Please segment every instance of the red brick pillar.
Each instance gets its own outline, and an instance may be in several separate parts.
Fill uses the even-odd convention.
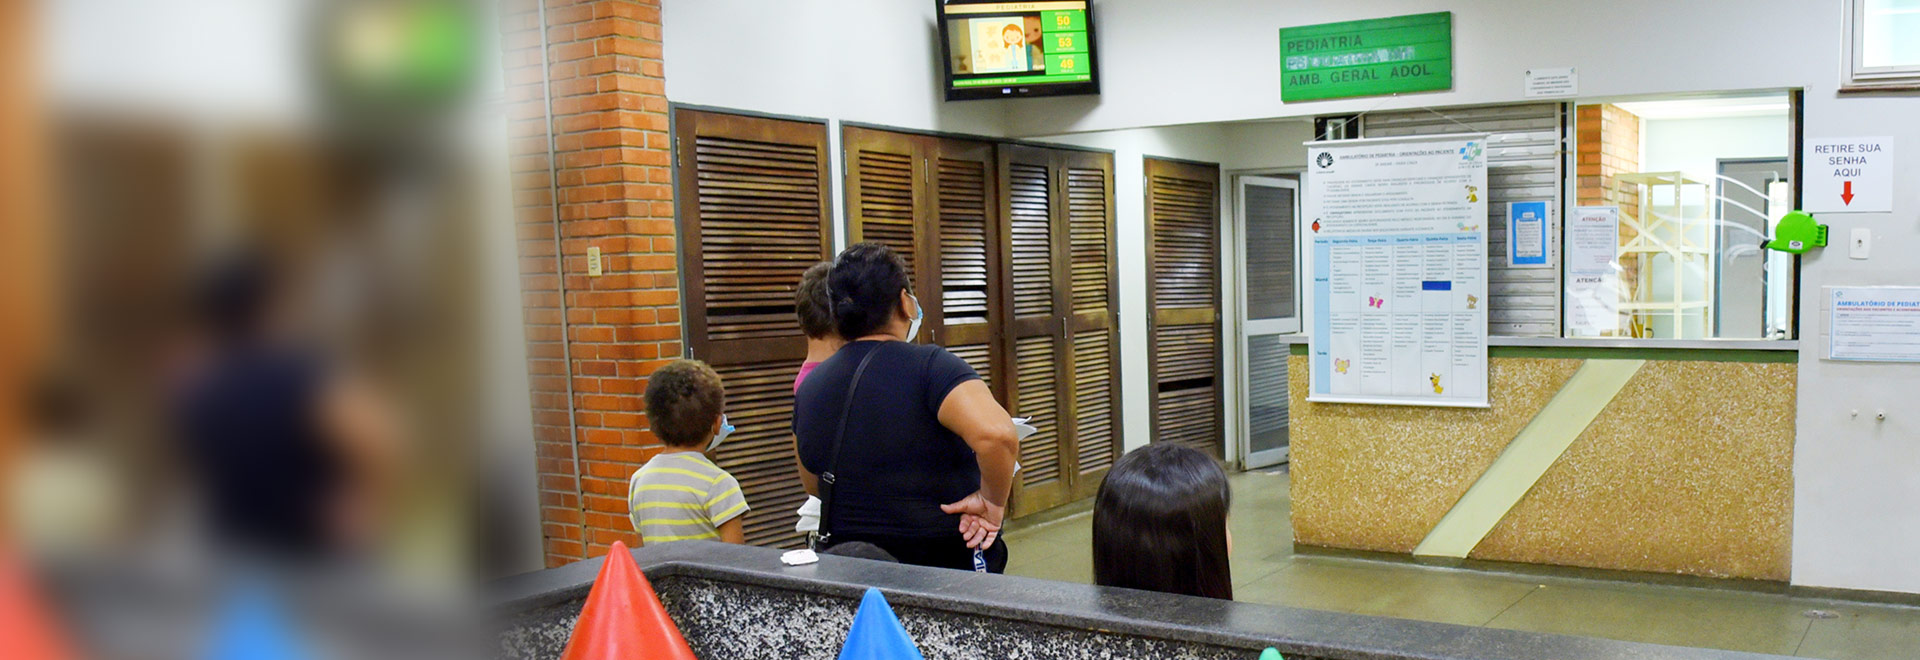
[[[513,114],[513,167],[526,329],[528,334],[543,537],[547,565],[555,566],[604,553],[614,539],[637,544],[626,517],[625,486],[630,473],[660,449],[644,420],[642,395],[648,373],[681,353],[667,108],[663,84],[659,2],[546,0],[545,23],[549,102],[541,74],[541,18],[536,0],[509,0],[503,7],[502,25]],[[601,275],[589,276],[588,248],[599,248]],[[549,130],[556,161],[549,168]],[[555,260],[556,224],[561,260]]]

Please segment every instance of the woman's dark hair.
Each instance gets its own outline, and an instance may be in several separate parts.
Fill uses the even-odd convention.
[[[205,327],[220,339],[228,341],[240,340],[257,331],[271,302],[276,273],[268,261],[252,250],[243,250],[222,257],[202,276],[195,294],[197,310]]]
[[[886,326],[899,306],[900,293],[910,286],[904,260],[884,244],[864,242],[851,246],[841,253],[834,263],[828,281],[836,327],[842,339],[851,341],[874,333]]]
[[[796,314],[803,332],[811,339],[824,339],[836,332],[831,302],[829,298],[827,281],[832,268],[832,263],[823,261],[809,268],[804,274],[795,292]]]
[[[1099,487],[1094,505],[1092,535],[1094,576],[1096,584],[1232,600],[1232,587],[1226,537],[1230,492],[1225,473],[1214,460],[1192,448],[1170,443],[1156,443],[1131,451],[1119,459]]]

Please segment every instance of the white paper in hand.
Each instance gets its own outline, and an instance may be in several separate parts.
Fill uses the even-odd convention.
[[[798,520],[795,531],[799,533],[816,532],[820,529],[821,500],[817,497],[809,495],[805,502],[797,509]]]
[[[1037,432],[1037,428],[1030,424],[1031,417],[1010,418],[1016,430],[1017,440],[1023,441],[1028,437]],[[1013,474],[1017,475],[1020,470],[1020,464],[1016,461],[1014,465]]]

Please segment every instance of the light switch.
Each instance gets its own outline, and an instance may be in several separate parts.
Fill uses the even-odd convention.
[[[1849,246],[1849,257],[1858,260],[1864,260],[1869,258],[1871,238],[1871,228],[1856,228],[1851,231],[1851,240]]]
[[[599,247],[595,246],[590,246],[587,252],[587,274],[591,277],[599,277],[602,273],[602,266],[601,251]]]

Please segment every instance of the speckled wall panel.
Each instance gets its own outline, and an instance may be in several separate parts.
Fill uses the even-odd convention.
[[[1789,575],[1793,501],[1792,456],[1795,430],[1796,364],[1683,361],[1649,361],[1471,554],[1471,558],[1716,576],[1786,580]]]
[[[1296,542],[1308,545],[1410,553],[1506,446],[1578,369],[1581,359],[1494,358],[1487,378],[1492,408],[1484,409],[1306,403],[1308,359],[1290,355],[1292,520]]]

